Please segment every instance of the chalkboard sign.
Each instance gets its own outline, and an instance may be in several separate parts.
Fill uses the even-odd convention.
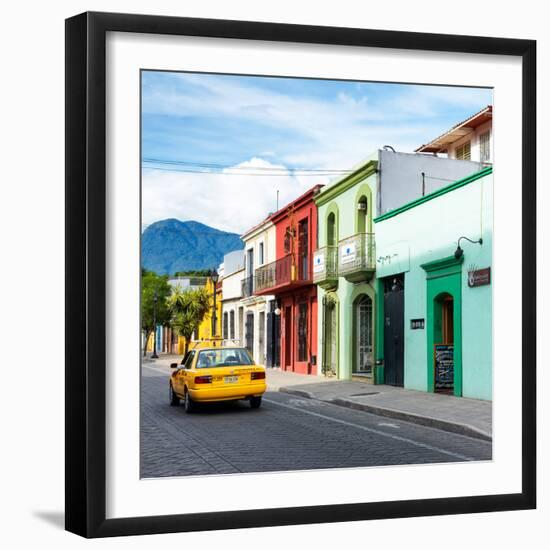
[[[434,344],[434,359],[435,367],[434,380],[435,390],[445,390],[452,389],[454,385],[454,346],[451,344]]]

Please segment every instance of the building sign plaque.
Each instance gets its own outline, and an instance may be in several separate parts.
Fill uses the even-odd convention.
[[[468,287],[474,287],[488,285],[491,283],[491,269],[492,268],[488,267],[483,269],[473,269],[468,271]]]
[[[356,258],[356,246],[353,242],[345,245],[340,248],[340,263],[343,264],[354,262]]]
[[[320,273],[324,271],[325,267],[325,258],[323,253],[318,253],[314,255],[313,264],[313,269],[314,273]]]
[[[410,327],[412,330],[423,329],[425,328],[425,319],[421,318],[423,319],[411,319],[410,322]]]

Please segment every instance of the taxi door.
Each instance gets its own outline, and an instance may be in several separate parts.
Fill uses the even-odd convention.
[[[193,350],[189,352],[189,353],[184,364],[180,365],[180,366],[176,372],[175,379],[175,384],[174,388],[176,393],[183,396],[184,394],[186,371],[191,368],[196,352]]]

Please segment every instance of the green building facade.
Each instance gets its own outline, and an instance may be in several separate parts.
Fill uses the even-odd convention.
[[[377,249],[378,313],[377,321],[380,362],[381,378],[388,378],[388,370],[402,369],[402,384],[405,388],[431,392],[439,391],[459,396],[492,400],[492,272],[493,183],[492,168],[488,167],[412,202],[374,219]],[[395,344],[401,339],[403,344],[398,350]]]
[[[318,210],[318,248],[314,253],[313,272],[314,282],[318,283],[318,347],[321,367],[320,373],[343,379],[360,378],[366,381],[373,381],[376,375],[376,308],[375,245],[373,233],[373,221],[376,210],[377,161],[373,159],[367,161],[347,176],[321,192],[315,199]]]
[[[488,400],[492,399],[492,213],[493,209],[492,168],[473,167],[473,173],[450,184],[444,179],[440,187],[405,204],[380,214],[380,189],[389,197],[401,191],[397,182],[381,179],[381,156],[376,154],[351,173],[323,190],[315,199],[318,210],[318,247],[314,255],[313,277],[318,286],[319,307],[318,326],[319,373],[343,379],[356,379],[376,384],[384,383],[422,391],[439,392]],[[441,158],[449,168],[456,161]],[[387,167],[392,157],[383,158]],[[395,156],[395,162],[409,159]],[[415,174],[411,172],[410,181],[414,182]]]

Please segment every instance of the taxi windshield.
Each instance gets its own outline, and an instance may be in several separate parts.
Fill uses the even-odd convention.
[[[196,368],[211,368],[229,366],[252,365],[254,364],[250,356],[246,350],[242,348],[230,348],[228,349],[221,349],[200,351],[198,357],[196,364]]]

